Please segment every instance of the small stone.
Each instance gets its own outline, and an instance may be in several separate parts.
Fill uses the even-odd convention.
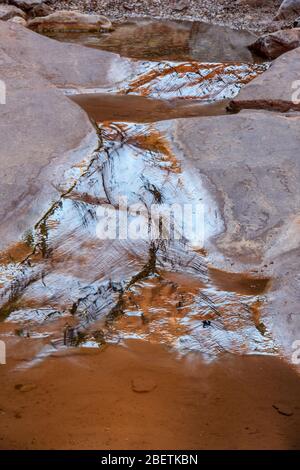
[[[9,19],[8,22],[10,23],[14,23],[19,24],[26,27],[27,23],[25,19],[19,16],[14,16],[14,17]]]
[[[30,384],[30,383],[28,384],[17,384],[15,385],[15,389],[21,392],[28,392],[33,390],[37,388],[38,387],[34,384]]]
[[[286,416],[291,416],[293,415],[293,411],[292,410],[288,405],[281,403],[277,403],[272,405],[272,407],[280,414]]]
[[[147,393],[153,391],[157,386],[153,379],[146,377],[137,377],[133,379],[132,378],[131,384],[132,390],[137,393]]]
[[[45,4],[40,4],[42,5],[37,5],[32,8],[29,12],[29,14],[31,18],[40,17],[44,17],[50,15],[52,12],[52,8],[49,6]]]
[[[133,11],[134,9],[134,5],[128,3],[124,3],[123,6],[124,9],[128,11]]]
[[[257,39],[253,44],[249,46],[249,49],[254,52],[260,56],[265,57],[270,60],[276,59],[278,57],[283,54],[300,46],[300,28],[296,28],[290,29],[281,30],[271,33],[266,34]]]
[[[185,0],[180,0],[176,2],[175,3],[172,7],[173,10],[179,12],[181,12],[187,9],[188,7],[188,2]]]

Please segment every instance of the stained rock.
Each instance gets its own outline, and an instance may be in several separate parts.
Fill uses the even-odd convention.
[[[280,30],[273,33],[266,34],[257,39],[253,44],[249,46],[249,49],[254,52],[258,55],[266,58],[270,60],[275,59],[284,53],[294,49],[300,46],[300,28],[290,29]]]
[[[294,17],[294,18],[300,14],[300,0],[284,0],[281,5],[274,19],[277,20],[284,20],[289,18]]]
[[[50,14],[50,15],[33,19],[28,22],[29,27],[38,32],[58,32],[73,31],[88,32],[109,31],[113,28],[111,22],[106,17],[99,15],[90,15],[72,11],[62,10]]]

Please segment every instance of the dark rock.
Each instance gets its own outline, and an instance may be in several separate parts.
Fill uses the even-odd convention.
[[[19,8],[25,11],[28,11],[34,7],[38,5],[40,5],[44,3],[44,0],[9,0],[8,3],[14,5]]]
[[[26,17],[26,14],[20,9],[13,5],[0,4],[0,20],[5,21],[6,21],[16,16],[18,16],[24,18]]]
[[[294,17],[294,18],[300,14],[300,0],[284,0],[281,5],[274,19],[277,20],[284,20],[289,18]]]
[[[124,3],[123,6],[124,9],[128,11],[133,11],[134,9],[134,5],[128,3]]]
[[[278,57],[283,54],[300,46],[300,28],[296,28],[292,29],[280,30],[273,33],[266,34],[257,39],[249,48],[250,50],[254,52],[258,55],[266,58],[270,60],[276,59]]]
[[[299,17],[294,21],[293,26],[297,28],[300,27],[300,17]]]
[[[32,8],[29,12],[29,14],[31,18],[40,17],[44,17],[50,15],[52,12],[53,11],[51,7],[45,4],[40,4],[42,5],[37,5]]]

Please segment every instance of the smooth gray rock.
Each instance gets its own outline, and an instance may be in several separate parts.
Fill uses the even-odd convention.
[[[268,312],[264,319],[268,328],[289,355],[292,351],[293,342],[300,338],[300,278],[299,274],[300,252],[300,157],[300,112],[283,114],[260,111],[243,111],[238,115],[204,118],[181,119],[168,122],[166,131],[172,136],[174,148],[184,156],[185,164],[191,166],[202,177],[205,187],[216,201],[223,221],[223,231],[212,240],[209,251],[214,260],[215,265],[227,270],[237,272],[253,271],[262,276],[270,276],[272,280],[270,291],[267,295],[267,302],[263,305],[262,314]]]
[[[265,109],[282,111],[295,110],[300,110],[300,47],[281,56],[272,63],[269,69],[244,87],[234,100],[232,100],[230,105],[233,110],[247,109]]]
[[[59,189],[65,182],[65,171],[88,156],[96,146],[98,142],[95,130],[84,112],[47,81],[23,66],[16,63],[0,50],[0,76],[6,87],[6,104],[0,104],[0,139],[1,143],[0,152],[1,173],[0,204],[0,250],[19,240],[26,230],[32,227],[49,207],[53,201],[60,197]]]
[[[133,72],[134,68],[133,63],[126,59],[121,58],[119,55],[103,51],[100,51],[75,44],[63,43],[54,40],[40,35],[21,26],[13,24],[8,24],[3,22],[0,26],[0,49],[12,58],[17,62],[26,66],[30,64],[30,68],[59,87],[68,88],[111,88],[121,82]]]

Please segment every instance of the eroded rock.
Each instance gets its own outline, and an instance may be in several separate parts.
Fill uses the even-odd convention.
[[[6,21],[16,16],[23,18],[26,18],[26,14],[19,8],[13,5],[0,4],[0,20],[5,21]]]
[[[284,53],[294,49],[300,46],[300,28],[290,29],[280,30],[273,33],[269,33],[262,36],[256,41],[248,48],[260,56],[264,57],[270,60],[275,59]]]
[[[89,32],[108,31],[112,29],[112,24],[106,17],[99,15],[90,15],[72,11],[63,10],[61,11],[57,11],[47,16],[33,19],[34,20],[29,21],[28,26],[38,32],[61,32],[72,31]]]

